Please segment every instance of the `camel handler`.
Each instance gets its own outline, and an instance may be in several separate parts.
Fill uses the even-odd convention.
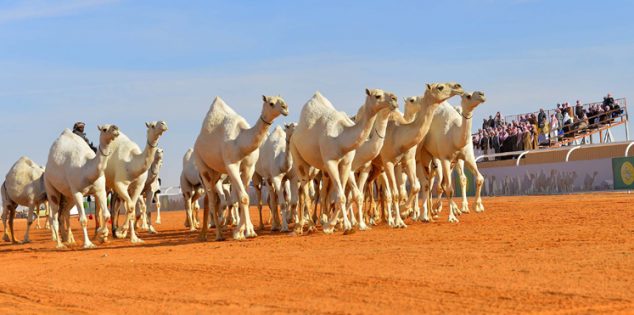
[[[92,150],[96,153],[97,150],[93,143],[89,141],[84,131],[85,127],[85,123],[83,122],[76,122],[73,127],[73,133],[77,135],[86,141],[86,142]]]
[[[97,148],[93,145],[93,143],[89,141],[84,131],[85,129],[85,123],[83,122],[76,122],[73,127],[73,133],[75,134],[84,140],[95,153],[97,152]],[[89,194],[86,199],[86,200],[89,206],[91,202],[92,202],[91,197]]]

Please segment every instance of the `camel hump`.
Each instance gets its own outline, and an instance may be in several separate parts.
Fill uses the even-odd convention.
[[[184,163],[190,159],[194,151],[194,149],[193,148],[189,148],[186,152],[183,157],[183,161]]]
[[[275,127],[272,133],[273,134],[278,134],[285,135],[285,132],[282,127],[278,125],[278,126]]]
[[[217,114],[221,114],[236,115],[236,113],[220,96],[216,96],[213,101],[211,105],[210,112]]]

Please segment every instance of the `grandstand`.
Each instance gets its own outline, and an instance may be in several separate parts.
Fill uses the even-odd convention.
[[[619,106],[617,108],[587,117],[590,122],[585,128],[576,128],[560,133],[558,139],[549,139],[549,142],[545,144],[540,144],[539,148],[558,147],[577,144],[600,143],[607,143],[615,141],[612,131],[615,128],[623,126],[625,128],[626,140],[629,140],[628,115],[626,98],[621,98],[613,101]],[[531,112],[522,114],[505,116],[505,121],[510,122],[514,120],[519,121],[521,117],[540,114],[537,112]],[[588,112],[592,107],[603,105],[603,102],[584,103],[582,106],[584,112]],[[545,110],[546,117],[550,117],[556,113],[557,108]],[[575,107],[569,107],[571,117],[575,117],[573,111]],[[598,135],[598,142],[594,139]]]

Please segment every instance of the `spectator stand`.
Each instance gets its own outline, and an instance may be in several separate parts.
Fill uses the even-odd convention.
[[[557,139],[548,139],[548,143],[540,144],[539,148],[554,148],[564,146],[594,143],[594,136],[598,134],[599,143],[609,143],[615,141],[611,129],[622,125],[625,127],[626,141],[629,141],[629,119],[626,98],[615,99],[615,104],[618,104],[620,108],[598,114],[588,117],[588,121],[594,123],[587,123],[585,126],[574,114],[574,106],[569,107],[573,121],[572,128],[564,132],[560,132]],[[503,118],[508,122],[520,121],[522,117],[533,115],[537,116],[539,111],[515,115],[508,115]],[[587,103],[582,105],[584,112],[588,112],[591,107],[604,104],[601,102]],[[556,113],[556,109],[544,110],[550,123],[550,117]]]

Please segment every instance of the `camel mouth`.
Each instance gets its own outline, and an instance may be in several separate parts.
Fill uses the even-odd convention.
[[[282,110],[281,113],[283,116],[288,116],[289,112],[289,111],[285,109],[286,110]]]

